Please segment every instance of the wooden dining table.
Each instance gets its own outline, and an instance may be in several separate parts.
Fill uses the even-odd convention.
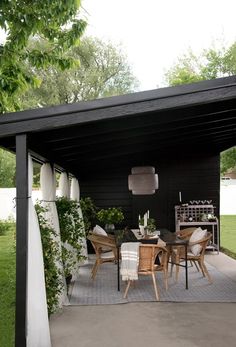
[[[127,242],[155,243],[158,243],[159,238],[164,241],[169,249],[170,253],[172,248],[178,246],[183,246],[185,249],[185,259],[184,264],[179,264],[177,265],[185,268],[185,288],[188,289],[188,267],[187,254],[188,240],[181,239],[174,233],[165,228],[160,228],[158,231],[158,237],[152,236],[145,236],[139,235],[138,230],[134,230],[134,232],[131,230],[118,230],[114,231],[115,238],[117,247],[117,254],[120,254],[120,248],[122,243]],[[117,290],[120,291],[120,260],[118,255],[117,264]],[[169,263],[174,264],[171,260],[169,260]]]

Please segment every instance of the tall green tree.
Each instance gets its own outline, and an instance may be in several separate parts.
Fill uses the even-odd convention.
[[[177,64],[168,70],[165,76],[167,84],[171,86],[196,82],[204,80],[209,80],[225,76],[236,75],[236,42],[226,49],[223,45],[220,49],[218,49],[212,47],[203,51],[198,55],[194,54],[191,50],[182,57],[179,58]],[[236,167],[236,147],[224,151],[221,155],[221,173],[222,175]]]
[[[171,86],[183,84],[191,83],[203,80],[208,80],[217,78],[236,74],[236,42],[226,49],[223,45],[221,48],[217,48],[211,47],[202,51],[199,55],[195,54],[190,50],[184,55],[178,59],[177,63],[170,68],[165,75],[165,79],[167,84]]]
[[[232,169],[236,168],[236,147],[233,147],[221,153],[221,174],[224,175],[227,171],[234,170]]]
[[[32,108],[84,101],[104,97],[123,94],[133,91],[137,88],[138,83],[132,72],[130,67],[127,63],[127,59],[120,48],[115,46],[110,43],[106,43],[96,38],[83,38],[79,46],[73,47],[68,51],[67,56],[75,60],[80,60],[80,68],[75,67],[62,71],[56,66],[50,67],[50,69],[37,69],[37,74],[42,82],[39,88],[30,90],[22,96],[22,109]],[[41,40],[33,40],[31,43],[32,47],[44,47],[46,43]],[[35,69],[29,63],[28,69]]]
[[[25,62],[29,62],[32,67],[36,68],[42,67],[46,69],[53,65],[65,69],[74,65],[78,62],[68,56],[65,57],[64,52],[72,46],[77,44],[79,39],[84,31],[86,24],[84,20],[77,18],[80,5],[80,0],[38,0],[33,2],[26,0],[2,0],[0,3],[0,26],[7,34],[5,43],[0,45],[0,113],[19,110],[18,97],[30,87],[35,87],[39,85],[39,79],[33,69],[27,70]],[[45,49],[35,47],[31,48],[28,44],[31,37],[41,37],[48,43],[44,47]]]
[[[15,174],[16,168],[15,155],[5,150],[0,148],[0,188],[8,188],[15,187]]]

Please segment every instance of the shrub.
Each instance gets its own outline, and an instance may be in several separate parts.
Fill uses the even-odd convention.
[[[86,234],[96,225],[97,221],[97,208],[94,203],[92,199],[90,197],[80,198],[80,205],[83,215],[83,217],[85,229]]]
[[[57,310],[59,302],[59,296],[63,289],[63,285],[60,272],[56,264],[61,261],[60,258],[60,249],[58,244],[55,240],[56,233],[53,229],[48,226],[48,224],[43,215],[48,210],[42,206],[41,203],[36,203],[35,207],[38,217],[40,228],[43,251],[44,263],[45,280],[47,300],[48,312],[49,315],[53,313]]]
[[[97,214],[97,216],[98,220],[104,224],[119,224],[124,218],[123,212],[122,211],[120,207],[116,208],[114,207],[110,207],[112,208],[105,209],[101,209]]]
[[[11,231],[11,229],[14,224],[15,223],[13,219],[9,217],[8,219],[4,220],[0,220],[0,236],[3,235],[5,235],[10,229]]]

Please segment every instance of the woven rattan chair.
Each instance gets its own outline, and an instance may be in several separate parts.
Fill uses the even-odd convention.
[[[198,264],[200,269],[201,269],[203,276],[207,278],[210,283],[212,283],[212,280],[209,274],[205,264],[204,262],[204,258],[206,247],[212,237],[212,233],[208,232],[206,237],[205,237],[200,240],[195,242],[189,243],[188,247],[187,260],[192,261]],[[185,259],[184,249],[181,247],[175,249],[172,253],[172,262],[176,264],[178,264],[182,261],[186,260]],[[198,255],[194,255],[191,251],[191,247],[194,245],[200,245],[201,249]],[[179,266],[177,265],[176,266],[176,281],[178,281],[179,270]],[[172,267],[173,269],[173,265],[172,263]]]
[[[189,239],[196,228],[197,227],[188,227],[190,228],[185,228],[178,231],[176,231],[176,236],[177,234],[178,238],[183,239]]]
[[[160,296],[158,287],[156,281],[155,275],[156,271],[162,271],[164,275],[165,288],[168,289],[168,253],[165,247],[154,244],[144,244],[139,246],[139,256],[138,275],[148,275],[152,276],[152,278],[156,299],[156,300],[160,300]],[[132,281],[129,280],[125,289],[124,298],[126,298]],[[155,260],[158,255],[160,260],[160,265],[155,264]]]
[[[94,249],[96,256],[96,260],[91,272],[91,276],[94,280],[98,270],[98,267],[104,263],[109,262],[115,263],[117,260],[117,248],[114,237],[111,235],[106,236],[102,235],[98,235],[93,233],[90,233],[87,237],[87,238],[91,243]]]
[[[187,227],[189,228],[185,228],[178,231],[176,231],[176,234],[179,239],[185,240],[189,240],[192,234],[196,229],[196,227]],[[172,254],[172,252],[175,252],[176,254],[176,249],[181,248],[183,253],[185,249],[185,247],[181,245],[178,246],[176,246],[170,249],[169,250],[169,258],[173,259]],[[197,270],[199,271],[199,269],[196,262],[194,262],[190,261],[191,265],[191,266],[195,265]],[[172,274],[173,265],[171,268],[171,276]]]

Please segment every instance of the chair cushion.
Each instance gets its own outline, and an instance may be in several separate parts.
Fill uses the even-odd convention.
[[[101,253],[101,255],[100,255],[102,259],[106,259],[115,258],[115,256],[113,252],[114,251],[111,251],[107,252]]]
[[[200,227],[196,229],[192,234],[189,241],[190,243],[190,244],[194,242],[200,241],[202,239],[206,237],[207,233],[207,229],[202,230]],[[197,244],[194,245],[190,247],[190,248],[193,255],[198,256],[200,254],[202,247],[201,245]]]
[[[108,235],[104,229],[98,225],[96,225],[93,229],[93,233],[97,235],[108,236]],[[101,249],[102,247],[102,251],[111,251],[111,247],[107,246],[102,246]]]
[[[99,235],[107,236],[107,234],[105,230],[101,227],[98,225],[96,225],[93,229],[93,233]]]

